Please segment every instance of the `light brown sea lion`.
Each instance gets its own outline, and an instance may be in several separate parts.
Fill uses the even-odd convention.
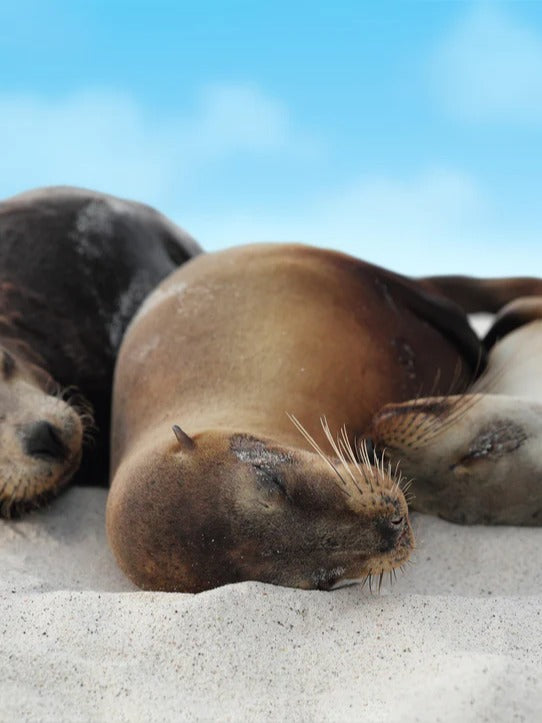
[[[127,331],[117,362],[114,387],[111,488],[106,509],[109,541],[122,569],[141,588],[195,592],[248,578],[290,586],[325,589],[372,574],[381,575],[406,561],[413,545],[404,497],[390,469],[372,467],[353,440],[365,434],[372,415],[387,400],[408,398],[421,390],[448,389],[454,381],[469,382],[480,360],[480,345],[459,307],[426,292],[418,283],[340,253],[296,245],[262,245],[237,248],[196,258],[174,273],[149,296]],[[319,426],[324,414],[331,429],[347,428],[337,442]],[[290,412],[306,426],[304,437],[285,413]],[[333,442],[330,457],[320,448]]]
[[[29,191],[0,203],[0,516],[12,516],[43,504],[64,487],[74,475],[77,482],[103,484],[107,483],[111,394],[114,361],[125,327],[148,292],[180,263],[201,250],[192,238],[149,206],[82,189],[57,187]],[[83,448],[83,426],[88,430],[91,408],[94,417],[93,444]]]
[[[528,297],[511,303],[501,310],[487,336],[493,344],[485,373],[466,394],[458,396],[421,398],[400,404],[387,404],[374,418],[372,436],[377,447],[386,450],[386,459],[391,463],[400,463],[402,472],[413,479],[413,506],[416,510],[435,514],[455,522],[530,525],[542,525],[542,297]]]

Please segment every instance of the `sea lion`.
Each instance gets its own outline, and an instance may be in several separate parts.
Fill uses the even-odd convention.
[[[495,314],[516,299],[542,295],[542,279],[535,277],[514,277],[488,278],[454,275],[422,277],[417,281],[428,290],[442,295],[452,300],[462,308],[468,314],[483,312]]]
[[[92,408],[94,417],[94,445],[84,453],[76,481],[97,484],[107,483],[110,404],[114,360],[126,325],[147,293],[170,271],[200,250],[193,239],[152,208],[96,192],[71,188],[45,188],[18,195],[0,203],[0,394],[2,414],[0,420],[0,515],[11,516],[41,504],[63,487],[74,475],[81,459],[84,430],[88,428]]]
[[[373,419],[372,437],[377,448],[384,449],[386,458],[390,463],[399,463],[404,474],[413,478],[413,509],[434,514],[455,522],[528,525],[542,525],[542,383],[540,375],[542,360],[542,296],[514,301],[501,310],[487,336],[491,346],[486,371],[465,395],[425,398],[385,406]]]
[[[327,589],[374,574],[380,575],[407,561],[413,543],[404,496],[390,468],[370,465],[365,450],[354,441],[365,433],[373,413],[387,400],[408,398],[421,389],[447,389],[454,381],[469,382],[480,360],[481,346],[458,306],[426,292],[418,283],[340,253],[297,245],[268,244],[236,248],[196,258],[174,273],[149,296],[130,325],[119,353],[114,382],[111,485],[107,503],[107,528],[110,544],[122,569],[140,588],[194,592],[249,578],[289,586]],[[329,432],[344,427],[338,441]],[[287,411],[303,423],[292,424]],[[318,420],[326,417],[325,434]]]

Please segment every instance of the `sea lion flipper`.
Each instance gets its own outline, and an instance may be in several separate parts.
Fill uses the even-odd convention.
[[[461,307],[467,313],[476,313],[480,312],[495,313],[510,302],[521,297],[542,295],[542,279],[534,277],[483,278],[457,275],[445,275],[420,278],[417,281],[429,290],[452,300]]]
[[[502,308],[496,316],[492,325],[483,340],[484,347],[489,350],[495,343],[505,336],[521,326],[538,319],[542,319],[542,295],[538,296],[521,297],[513,301]]]

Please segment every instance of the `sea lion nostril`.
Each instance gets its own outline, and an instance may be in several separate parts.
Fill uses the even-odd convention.
[[[59,430],[47,421],[43,420],[30,425],[25,431],[25,435],[23,445],[26,453],[31,456],[53,459],[65,459],[67,452],[66,447],[62,441]]]

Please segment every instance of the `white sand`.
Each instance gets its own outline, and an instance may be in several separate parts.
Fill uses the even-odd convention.
[[[19,522],[0,522],[1,574],[0,721],[89,720],[116,721],[212,720],[289,721],[357,720],[371,721],[542,721],[542,529],[458,527],[430,517],[413,516],[419,544],[414,563],[391,589],[388,583],[379,596],[357,586],[330,593],[297,591],[255,583],[236,584],[195,596],[138,592],[124,579],[108,551],[103,528],[106,491],[95,489],[72,489],[47,510]]]
[[[391,589],[388,582],[379,595],[354,586],[331,593],[307,592],[252,583],[227,586],[198,596],[139,592],[122,576],[109,552],[104,535],[105,490],[73,488],[47,510],[18,522],[0,521],[1,572],[0,721],[177,721],[181,720],[262,721],[462,721],[541,721],[542,712],[542,529],[458,527],[430,517],[413,515],[418,547],[413,563]]]

